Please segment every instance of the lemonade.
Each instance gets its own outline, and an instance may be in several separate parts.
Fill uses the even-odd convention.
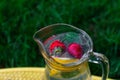
[[[49,80],[91,80],[91,79],[90,75],[87,74],[90,74],[89,68],[87,63],[83,63],[85,64],[82,64],[82,67],[81,65],[78,69],[74,70],[70,71],[72,70],[70,70],[66,72],[64,72],[59,70],[53,69],[55,68],[51,68],[47,67],[49,66],[45,67],[50,69],[46,69],[46,79]]]
[[[79,36],[81,35],[73,32],[66,32],[68,33],[57,34],[59,35],[54,35],[47,39],[44,43],[46,50],[48,55],[51,56],[51,61],[55,61],[57,63],[47,65],[46,68],[46,76],[47,80],[84,80],[88,79],[90,80],[90,75],[87,74],[91,74],[90,73],[87,61],[80,64],[76,66],[68,67],[63,66],[65,67],[62,66],[62,65],[71,63],[79,61],[87,50],[88,48],[87,43],[84,39],[84,38],[84,36]],[[84,40],[84,42],[82,41]]]

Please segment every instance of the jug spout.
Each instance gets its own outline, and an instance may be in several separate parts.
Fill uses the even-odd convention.
[[[41,53],[44,58],[48,58],[50,56],[48,56],[45,48],[41,38],[39,35],[39,32],[36,32],[33,36],[34,41],[36,42],[39,47],[39,49]]]

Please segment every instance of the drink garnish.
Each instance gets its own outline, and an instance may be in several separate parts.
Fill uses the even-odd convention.
[[[49,47],[49,48],[51,55],[57,56],[61,56],[64,52],[66,48],[65,44],[59,40],[54,40],[56,41],[52,42],[50,46]]]
[[[81,58],[83,54],[83,50],[81,45],[77,43],[71,43],[70,45],[69,43],[68,49],[67,49],[69,53],[70,54],[74,57],[80,59]]]

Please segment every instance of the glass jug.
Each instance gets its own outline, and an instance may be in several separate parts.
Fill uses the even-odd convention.
[[[39,47],[39,49],[43,56],[45,60],[46,64],[45,72],[46,80],[92,80],[92,79],[89,67],[88,62],[97,63],[95,64],[100,64],[102,68],[102,80],[106,80],[108,76],[109,70],[109,64],[108,60],[104,55],[99,53],[93,52],[93,43],[91,39],[88,34],[84,31],[71,25],[62,23],[56,23],[58,24],[53,24],[48,26],[41,29],[36,32],[35,33],[33,37],[34,39],[37,43]],[[54,36],[59,34],[66,33],[73,32],[79,34],[79,35],[81,39],[80,43],[83,45],[84,45],[84,53],[80,59],[74,60],[58,59],[51,58],[50,52],[49,52],[47,47],[45,46],[50,46],[46,43],[48,42],[51,43],[51,38],[54,38]],[[76,35],[76,38],[75,39],[78,37]],[[74,36],[75,38],[75,35],[73,35]]]

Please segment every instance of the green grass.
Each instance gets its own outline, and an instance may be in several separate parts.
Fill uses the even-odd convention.
[[[91,37],[93,39],[94,45],[94,51],[100,52],[104,54],[109,58],[110,64],[110,72],[109,77],[119,78],[120,76],[120,26],[120,1],[118,0],[96,0],[92,1],[88,0],[68,0],[70,1],[64,0],[47,0],[49,1],[41,0],[8,0],[10,1],[5,0],[1,0],[0,3],[0,56],[0,67],[2,68],[15,67],[20,67],[31,66],[40,67],[45,65],[43,58],[39,53],[40,53],[37,46],[32,37],[35,31],[36,31],[50,24],[57,23],[66,23],[71,24],[86,31]],[[91,69],[93,74],[95,74],[100,75],[99,70],[100,72],[100,69],[94,70],[99,67],[96,67],[92,66],[93,68]]]

